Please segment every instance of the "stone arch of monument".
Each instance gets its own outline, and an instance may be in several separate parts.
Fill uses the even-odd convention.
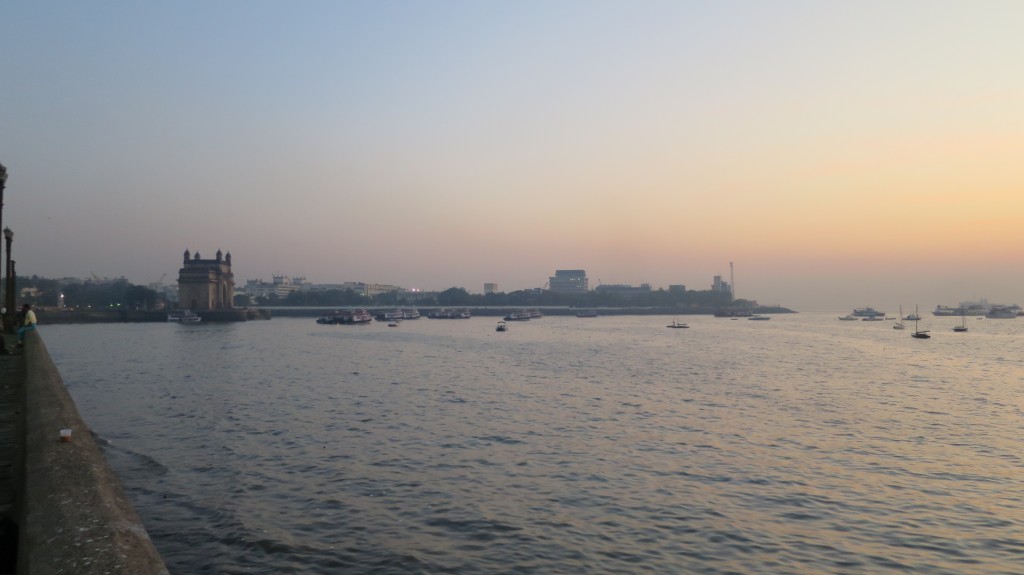
[[[193,256],[185,249],[182,267],[179,271],[178,285],[179,291],[179,306],[194,310],[208,310],[229,309],[233,307],[234,281],[231,269],[231,258],[230,251],[225,255],[218,249],[215,259],[202,259],[198,251]]]

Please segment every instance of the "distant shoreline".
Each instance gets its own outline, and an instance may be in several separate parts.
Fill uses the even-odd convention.
[[[501,317],[515,309],[539,309],[544,315],[557,316],[574,316],[578,313],[594,311],[599,316],[628,315],[713,315],[715,310],[707,308],[639,307],[580,308],[561,306],[542,307],[532,306],[504,306],[482,307],[460,306],[390,306],[367,308],[371,313],[388,311],[401,307],[419,309],[425,317],[429,310],[448,308],[468,309],[475,317]],[[111,311],[73,310],[50,310],[38,308],[39,324],[124,323],[154,323],[167,322],[167,310],[133,310]],[[210,323],[258,320],[274,317],[317,317],[331,313],[339,309],[350,309],[357,306],[339,306],[335,307],[276,307],[197,311],[204,321]],[[756,315],[799,313],[780,306],[759,306],[750,311]]]

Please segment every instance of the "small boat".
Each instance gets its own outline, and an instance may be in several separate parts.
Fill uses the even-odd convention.
[[[390,327],[398,327],[399,323],[402,320],[399,320],[395,319],[397,320],[392,320],[387,324],[389,328]]]
[[[759,321],[766,321],[772,319],[768,316],[760,315],[754,315],[750,317],[748,317],[748,320]]]
[[[597,311],[592,310],[585,311],[581,311],[576,313],[576,318],[594,318],[598,317]]]
[[[844,321],[857,321],[858,318],[852,314],[848,314],[845,316],[841,316],[840,315],[839,320]]]
[[[508,331],[508,327],[505,321],[501,320],[503,321],[498,321],[495,330],[497,332],[504,332]]]
[[[674,320],[673,320],[671,324],[670,324],[665,327],[676,329],[684,328],[688,328],[689,326],[685,323],[680,323]]]
[[[884,321],[884,318],[880,316],[873,316],[871,317],[865,317],[860,320],[862,321]]]
[[[905,328],[904,324],[903,325],[902,321],[895,323],[892,327],[896,330],[904,330]],[[902,312],[902,306],[900,306],[900,309],[899,316],[902,320],[903,315]]]
[[[917,323],[921,317],[917,314],[917,310],[915,306],[915,312],[913,315],[918,319],[915,319],[915,330],[912,334],[912,338],[923,339],[927,339],[931,337],[926,330],[919,330]]]
[[[962,305],[961,310],[961,316],[962,320],[961,325],[952,327],[954,332],[967,332],[968,330],[966,323],[966,314]]]

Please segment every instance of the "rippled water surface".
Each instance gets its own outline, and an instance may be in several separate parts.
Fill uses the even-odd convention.
[[[495,333],[493,318],[406,321],[399,326],[319,326],[307,318],[218,325],[130,324],[40,326],[40,331],[83,415],[106,447],[107,455],[173,573],[799,573],[1020,574],[1024,569],[1024,319],[974,321],[965,335],[949,331],[959,318],[927,318],[933,339],[916,341],[887,322],[839,322],[836,314],[777,315],[767,323],[687,316],[691,330],[665,329],[670,317],[545,318],[511,325],[508,333]]]

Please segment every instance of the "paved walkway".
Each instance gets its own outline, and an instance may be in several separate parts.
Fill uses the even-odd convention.
[[[16,570],[15,560],[18,546],[17,531],[15,525],[18,519],[15,500],[18,495],[17,472],[21,464],[19,457],[19,448],[23,441],[23,393],[25,378],[23,357],[20,352],[16,355],[0,355],[0,575],[13,574]],[[7,335],[6,342],[12,342],[13,336]]]
[[[23,431],[21,427],[22,411],[22,392],[25,378],[23,357],[19,353],[15,355],[0,355],[0,518],[11,515],[16,494],[15,483],[15,466],[17,462],[17,453]],[[7,335],[6,340],[10,343],[14,336]]]

